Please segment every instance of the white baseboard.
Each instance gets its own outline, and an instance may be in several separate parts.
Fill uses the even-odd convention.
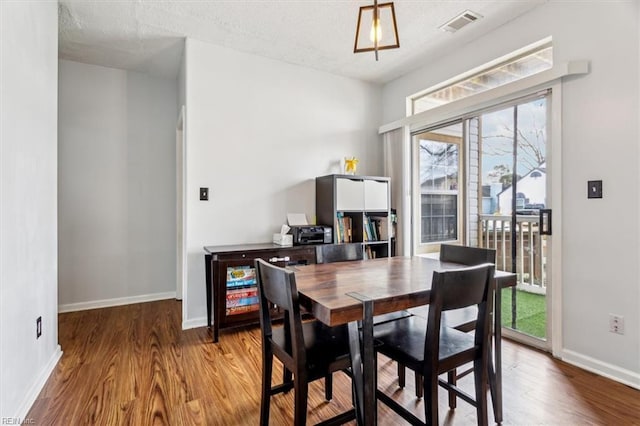
[[[27,424],[26,417],[37,398],[60,359],[62,355],[62,351],[60,345],[57,345],[56,349],[30,389],[27,392],[19,407],[17,415],[10,419],[19,419],[24,422],[19,424]]]
[[[175,299],[176,295],[176,291],[170,292],[158,293],[134,296],[93,301],[68,304],[58,305],[58,313],[79,311],[100,308],[110,307],[138,303],[169,299]]]
[[[562,350],[562,360],[568,363],[594,373],[608,378],[626,385],[640,390],[640,374],[632,371],[615,366],[570,350]]]
[[[207,318],[205,317],[199,317],[201,318],[196,318],[183,321],[182,325],[182,329],[184,330],[201,327],[207,326]]]

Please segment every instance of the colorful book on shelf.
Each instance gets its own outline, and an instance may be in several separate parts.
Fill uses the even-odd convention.
[[[388,217],[384,216],[371,216],[370,219],[375,225],[376,234],[378,241],[386,241],[390,239],[389,226],[389,221]]]
[[[370,232],[368,224],[368,219],[365,215],[365,217],[363,221],[363,240],[366,241],[370,241]]]
[[[336,212],[336,227],[335,225],[336,232],[336,242],[341,243],[352,242],[353,240],[352,232],[353,224],[353,218],[341,212]]]
[[[377,249],[378,246],[365,245],[367,246],[364,246],[363,257],[365,260],[378,258],[380,254],[378,250]]]
[[[379,241],[377,229],[377,225],[378,221],[372,218],[369,218],[369,222],[371,227],[372,237],[373,235],[373,241]]]
[[[365,246],[364,254],[364,258],[365,260],[370,259],[374,259],[378,256],[376,256],[376,251],[371,248],[373,247],[369,246]]]
[[[254,312],[260,309],[258,304],[252,304],[250,305],[245,305],[241,306],[229,307],[226,310],[226,315],[233,315]]]
[[[377,236],[373,222],[369,216],[365,216],[364,223],[364,228],[366,236],[366,240],[364,241],[378,241]]]
[[[379,233],[380,240],[384,241],[389,240],[389,221],[385,218],[380,218],[382,219],[378,221]]]
[[[242,306],[251,305],[259,303],[259,298],[257,292],[257,288],[253,287],[245,289],[236,289],[227,291],[226,300],[226,307],[229,308]]]
[[[344,216],[342,212],[337,212],[336,215],[336,240],[339,244],[340,243],[344,242]]]
[[[346,220],[345,226],[345,230],[346,236],[345,241],[349,243],[353,242],[352,230],[353,226],[353,221],[352,217],[348,216],[344,219]]]
[[[253,267],[246,265],[242,265],[244,266],[230,267],[227,268],[227,275],[226,284],[228,288],[241,287],[248,287],[257,285],[255,270]]]
[[[250,305],[255,305],[259,303],[259,299],[257,295],[252,297],[246,297],[230,299],[227,299],[226,303],[226,307],[229,308],[245,306]]]
[[[228,300],[244,298],[251,297],[257,297],[257,287],[250,287],[246,288],[227,290],[226,299]]]

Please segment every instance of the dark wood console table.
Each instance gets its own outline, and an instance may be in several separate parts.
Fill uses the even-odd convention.
[[[213,343],[218,341],[220,329],[259,323],[257,291],[255,279],[254,260],[260,258],[280,266],[312,264],[316,262],[316,250],[314,245],[308,245],[287,247],[269,243],[216,246],[205,246],[207,317],[207,326],[212,327]]]

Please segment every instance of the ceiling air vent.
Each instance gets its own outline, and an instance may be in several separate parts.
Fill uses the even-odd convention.
[[[455,32],[459,30],[468,24],[473,22],[483,17],[477,13],[473,12],[469,10],[466,10],[460,14],[438,28],[442,30],[450,32]]]

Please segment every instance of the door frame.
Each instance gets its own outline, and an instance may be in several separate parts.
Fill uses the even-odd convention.
[[[412,122],[407,126],[411,145],[412,207],[414,224],[411,228],[411,236],[414,242],[411,246],[411,255],[416,255],[415,232],[416,228],[415,219],[416,205],[419,194],[416,189],[415,179],[417,162],[416,160],[413,136],[427,130],[445,126],[449,123],[470,118],[499,105],[514,102],[521,98],[532,96],[539,92],[550,90],[547,107],[547,126],[548,130],[547,141],[548,152],[547,159],[547,193],[553,213],[553,235],[548,237],[547,275],[548,279],[547,300],[547,339],[544,341],[502,328],[504,336],[550,352],[560,358],[563,346],[562,325],[562,271],[561,267],[562,239],[562,178],[561,169],[562,159],[561,120],[562,100],[561,81],[559,77],[536,86],[513,92],[506,96],[497,96],[493,102],[483,98],[481,102],[475,101],[473,96],[455,103],[455,108],[450,104],[420,114],[420,119]]]
[[[186,184],[186,144],[185,105],[181,106],[176,126],[176,300],[183,300],[183,323],[186,319],[185,317],[186,311],[186,275],[187,271],[186,234],[185,190]]]

